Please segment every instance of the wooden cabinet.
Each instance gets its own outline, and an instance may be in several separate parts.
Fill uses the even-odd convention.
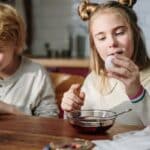
[[[85,76],[88,74],[89,70],[89,59],[58,59],[42,58],[32,58],[33,61],[38,63],[42,65],[48,69],[50,71],[55,72],[59,72],[68,73],[80,75]]]

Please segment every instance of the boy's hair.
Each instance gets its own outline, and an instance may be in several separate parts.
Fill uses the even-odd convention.
[[[25,24],[23,19],[19,13],[18,13],[16,9],[11,6],[7,4],[4,4],[0,3],[0,40],[4,42],[13,42],[16,46],[16,50],[18,54],[22,53],[24,46],[25,46],[26,30]]]
[[[120,14],[126,21],[130,27],[131,28],[133,37],[134,53],[132,57],[132,59],[139,68],[141,70],[146,68],[150,65],[150,61],[147,54],[146,49],[145,43],[143,38],[143,34],[142,31],[139,26],[138,26],[136,13],[134,12],[132,8],[127,5],[124,5],[116,1],[111,1],[104,3],[100,4],[94,3],[89,3],[87,0],[83,2],[80,5],[78,10],[79,14],[83,20],[90,20],[89,25],[90,39],[91,49],[92,47],[91,56],[91,69],[97,73],[97,74],[106,73],[103,60],[102,59],[99,55],[96,49],[90,30],[90,28],[92,20],[93,19],[100,13],[112,11]],[[133,6],[133,5],[134,4],[130,5]]]

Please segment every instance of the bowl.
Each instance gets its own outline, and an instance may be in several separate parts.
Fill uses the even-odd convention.
[[[104,133],[114,125],[117,115],[117,113],[112,111],[106,110],[74,110],[76,111],[72,111],[68,113],[67,114],[67,118],[71,125],[76,128],[79,132],[88,133]]]

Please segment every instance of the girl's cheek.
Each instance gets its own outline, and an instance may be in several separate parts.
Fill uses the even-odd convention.
[[[0,61],[1,63],[4,59],[4,54],[0,54]]]
[[[106,47],[104,43],[103,44],[96,40],[94,41],[95,47],[99,55],[103,60],[104,61],[106,59],[107,53],[105,49],[106,49]]]

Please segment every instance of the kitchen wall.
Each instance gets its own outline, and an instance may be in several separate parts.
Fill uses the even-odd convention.
[[[148,0],[137,0],[137,3],[136,3],[134,8],[137,13],[139,20],[139,24],[141,27],[144,33],[147,46],[149,57],[150,55],[150,1]]]
[[[39,56],[44,56],[51,55],[51,57],[56,57],[60,55],[62,55],[58,57],[88,57],[90,49],[88,43],[88,35],[87,31],[86,24],[82,22],[77,14],[77,8],[79,1],[77,0],[32,0],[33,26],[33,37],[31,51],[32,55]],[[23,16],[25,16],[23,4],[23,0],[16,0],[16,7],[20,12]],[[51,54],[46,50],[50,50]]]
[[[69,46],[68,39],[69,38],[68,31],[68,25],[70,24],[71,18],[71,6],[72,1],[70,0],[33,0],[33,8],[34,28],[34,37],[32,49],[33,54],[42,55],[46,54],[45,47],[45,43],[49,44],[49,48],[53,51],[59,51],[68,49],[68,44]]]
[[[88,56],[90,50],[88,40],[88,36],[87,31],[86,24],[81,21],[80,20],[76,12],[76,8],[80,0],[32,0],[33,4],[33,11],[34,31],[33,29],[34,34],[32,47],[32,51],[31,51],[33,55],[37,55],[44,56],[48,55],[46,51],[48,49],[52,50],[50,55],[57,55],[63,51],[63,52],[67,51],[71,49],[71,55],[74,57],[79,56]],[[146,37],[146,40],[147,46],[149,50],[149,55],[150,53],[150,15],[149,17],[150,11],[150,1],[148,0],[137,0],[137,4],[134,7],[134,8],[138,15],[139,19],[139,24],[141,25]],[[23,12],[21,8],[21,0],[16,0],[16,6],[23,15]],[[93,2],[97,1],[99,2],[105,0],[93,0]],[[83,52],[84,54],[81,53],[80,48],[84,49]],[[77,40],[78,42],[78,47],[77,44]],[[57,51],[57,53],[54,52]],[[71,32],[71,37],[70,35]],[[84,43],[83,45],[81,44]],[[79,51],[76,50],[78,49]]]

